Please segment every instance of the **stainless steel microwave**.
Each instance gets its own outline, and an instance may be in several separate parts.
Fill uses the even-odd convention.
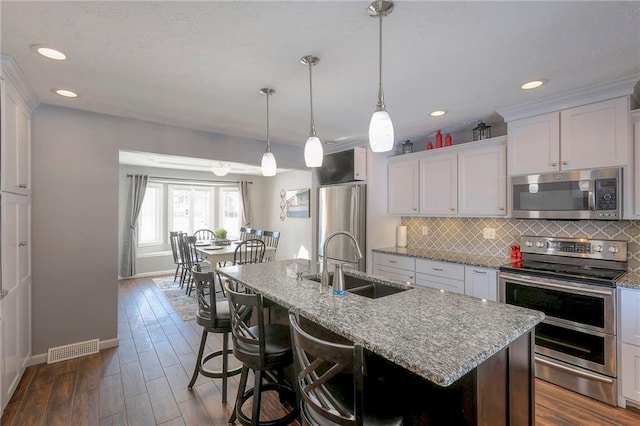
[[[600,220],[622,220],[622,168],[602,168],[598,169],[555,172],[522,176],[515,176],[511,178],[511,213],[513,218],[552,219],[560,219],[579,220],[583,219]]]

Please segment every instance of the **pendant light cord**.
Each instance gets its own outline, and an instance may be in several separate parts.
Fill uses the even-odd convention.
[[[313,64],[310,60],[308,66],[309,66],[310,96],[310,136],[316,136],[315,123],[314,124],[313,102],[312,78],[312,68]]]
[[[382,78],[382,21],[383,17],[382,4],[380,4],[379,21],[379,88],[378,97],[377,110],[383,110],[385,109],[383,89]]]
[[[267,144],[265,153],[266,152],[271,152],[270,147],[270,142],[269,123],[269,98],[270,94],[268,90],[266,93],[267,113]]]

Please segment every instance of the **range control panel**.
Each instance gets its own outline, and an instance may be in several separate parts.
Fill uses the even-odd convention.
[[[520,243],[520,252],[561,256],[623,261],[627,261],[627,241],[617,240],[601,240],[582,238],[567,238],[551,237],[529,236],[521,236]]]

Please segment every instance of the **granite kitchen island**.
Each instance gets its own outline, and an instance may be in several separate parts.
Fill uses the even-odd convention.
[[[534,424],[533,328],[545,317],[542,313],[429,288],[417,287],[357,272],[344,273],[408,290],[376,299],[372,299],[356,294],[333,295],[331,288],[322,288],[319,283],[299,276],[310,276],[317,272],[315,263],[304,260],[285,260],[258,264],[226,267],[217,270],[223,275],[261,293],[266,298],[343,338],[362,344],[366,350],[396,367],[395,378],[403,371],[410,386],[421,388],[427,408],[427,400],[435,401],[433,406],[452,411],[448,418],[471,424]]]

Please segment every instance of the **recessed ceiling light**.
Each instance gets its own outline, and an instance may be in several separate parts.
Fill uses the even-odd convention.
[[[525,83],[521,87],[522,89],[527,90],[538,88],[544,84],[544,81],[540,80],[536,80]]]
[[[438,117],[446,114],[446,111],[441,110],[437,110],[430,113],[430,116],[434,117]]]
[[[67,58],[65,54],[55,49],[49,47],[34,45],[36,46],[32,46],[33,50],[39,54],[50,59],[57,60],[64,60]]]
[[[64,89],[57,89],[53,92],[61,96],[71,98],[75,98],[79,96],[78,94],[72,91]]]

